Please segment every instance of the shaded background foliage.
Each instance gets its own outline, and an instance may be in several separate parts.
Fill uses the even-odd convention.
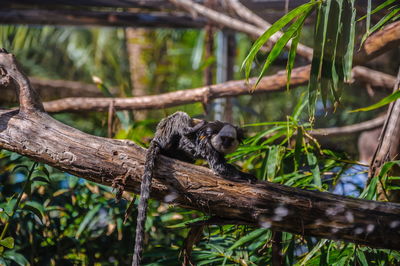
[[[48,166],[32,163],[30,159],[2,150],[0,162],[0,221],[9,228],[3,231],[0,264],[67,265],[124,265],[130,263],[135,225],[135,210],[124,225],[123,218],[128,200],[116,201],[112,189],[70,175]],[[355,197],[374,198],[374,192],[352,176],[365,176],[366,168],[356,164],[355,135],[340,141],[334,151],[326,149],[304,133],[311,128],[306,110],[307,100],[304,94],[307,87],[285,92],[242,96],[234,101],[235,122],[239,124],[253,124],[246,127],[250,137],[238,151],[229,157],[244,169],[255,172],[260,179],[302,188],[350,194]],[[117,88],[113,96],[132,96],[125,33],[123,29],[43,26],[0,26],[0,45],[16,55],[28,75],[52,79],[76,80],[92,83],[92,76],[99,76],[107,88]],[[204,33],[200,30],[161,30],[147,31],[146,36],[152,42],[143,55],[148,64],[147,93],[154,94],[203,86],[203,69],[216,59],[204,60]],[[253,265],[270,264],[274,232],[267,228],[256,229],[243,226],[206,226],[202,240],[194,247],[193,258],[196,265]],[[284,264],[313,265],[387,265],[400,263],[400,252],[373,249],[352,244],[318,239],[282,233]],[[174,207],[155,201],[151,201],[146,225],[147,231],[145,261],[149,265],[177,265],[181,247],[189,230],[188,223],[202,219],[206,214]],[[322,101],[317,101],[315,128],[351,124],[373,117],[382,110],[351,114],[347,111],[376,102],[363,91],[363,85],[355,83],[342,95],[342,107],[334,113],[324,111]],[[120,112],[114,136],[118,138],[131,139],[143,145],[148,144],[159,118],[180,109],[195,117],[203,117],[203,106],[199,103],[179,107],[150,111],[146,120],[135,120],[135,112]],[[94,112],[85,114],[54,114],[56,119],[88,133],[107,137],[107,114]],[[245,35],[236,34],[236,55],[234,79],[241,79],[244,75],[238,70],[253,43]],[[288,53],[284,51],[266,73],[272,73],[285,68]],[[268,54],[257,54],[250,73],[258,74]],[[313,28],[306,25],[300,38],[301,42],[308,44]],[[328,110],[333,106],[329,99],[326,104]],[[383,98],[384,92],[375,92]],[[279,121],[263,123],[259,121]],[[299,60],[296,64],[306,63]],[[134,195],[125,195],[128,199]]]

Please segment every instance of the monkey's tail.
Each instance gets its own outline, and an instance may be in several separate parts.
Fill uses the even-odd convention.
[[[141,262],[141,257],[143,249],[144,235],[144,229],[146,218],[148,201],[150,194],[151,184],[155,165],[155,161],[157,157],[160,152],[160,147],[158,143],[153,140],[150,145],[146,157],[145,167],[141,185],[140,197],[138,207],[135,244],[133,258],[132,262],[132,266],[140,266]]]

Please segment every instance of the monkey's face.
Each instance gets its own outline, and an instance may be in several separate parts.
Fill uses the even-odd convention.
[[[229,124],[226,124],[220,131],[215,134],[212,135],[211,139],[211,143],[214,148],[219,152],[223,153],[224,154],[228,154],[234,152],[237,148],[239,144],[237,128]]]

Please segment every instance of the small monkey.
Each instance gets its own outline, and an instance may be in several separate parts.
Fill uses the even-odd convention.
[[[195,159],[205,159],[214,173],[224,178],[235,181],[244,182],[254,182],[257,180],[255,176],[240,171],[232,165],[227,163],[224,157],[226,154],[234,152],[244,137],[242,129],[231,124],[218,121],[210,122],[192,119],[189,115],[183,112],[177,112],[164,119],[158,124],[154,138],[151,142],[146,156],[145,167],[141,185],[141,190],[138,211],[136,233],[135,245],[132,266],[139,266],[141,262],[141,254],[143,249],[144,225],[146,217],[147,205],[150,193],[151,183],[154,171],[156,158],[160,154],[187,162],[194,162]]]

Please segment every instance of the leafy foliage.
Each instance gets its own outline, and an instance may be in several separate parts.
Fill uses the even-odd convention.
[[[113,191],[109,188],[88,182],[44,165],[36,165],[18,154],[2,151],[0,183],[0,215],[2,235],[0,241],[1,265],[43,265],[86,264],[117,265],[130,263],[133,244],[135,212],[123,225],[123,213],[127,207],[126,201],[115,202]],[[249,112],[258,121],[265,121],[260,114],[265,113],[279,121],[246,125],[250,132],[255,132],[230,159],[242,167],[257,174],[260,179],[311,190],[332,191],[356,164],[346,154],[322,148],[308,132],[311,126],[303,112],[308,102],[306,95],[299,98],[295,91],[291,94],[268,95],[269,103],[265,103],[263,97],[245,96],[252,101],[262,100],[256,104],[237,104],[240,118]],[[128,69],[124,45],[124,35],[121,30],[99,29],[10,26],[1,26],[0,31],[1,45],[16,53],[29,74],[55,78],[78,79],[90,82],[93,74],[105,81],[100,88],[108,95],[110,86],[119,86],[118,95],[130,95]],[[258,49],[276,30],[285,29],[282,38],[267,56],[259,78],[281,57],[286,56],[280,51],[291,41],[287,62],[288,78],[295,63],[296,47],[303,32],[304,20],[314,11],[318,12],[318,33],[316,44],[322,44],[318,51],[322,57],[315,59],[314,74],[315,82],[312,86],[310,105],[321,94],[324,106],[329,106],[329,94],[337,101],[341,95],[342,81],[348,80],[352,54],[354,13],[352,1],[312,1],[290,12],[280,20],[255,43],[244,63],[246,74],[250,75]],[[149,34],[154,46],[146,56],[149,63],[150,86],[149,92],[158,93],[174,89],[183,89],[202,85],[202,68],[214,61],[201,62],[203,35],[197,30],[184,31],[159,30]],[[271,263],[273,234],[266,223],[265,228],[227,225],[206,227],[193,252],[193,261],[198,265],[262,265]],[[324,240],[283,233],[283,256],[286,265],[336,265],[359,264],[395,265],[400,263],[400,252],[373,249],[340,242]],[[202,213],[173,207],[152,200],[146,225],[147,235],[145,262],[149,265],[175,265],[191,223],[209,218]],[[115,138],[128,138],[145,145],[152,133],[158,118],[135,122],[130,112],[120,112],[117,116],[119,124],[115,132]],[[105,136],[105,116],[88,113],[80,116],[60,114],[55,117],[87,132]],[[391,176],[387,166],[381,171],[380,179],[374,178],[364,190],[361,184],[357,187],[361,198],[376,199],[377,182],[399,178]],[[239,54],[237,61],[243,60],[250,42],[246,37],[238,36]],[[194,115],[202,112],[200,103],[182,108]],[[337,23],[330,25],[325,23],[328,16]],[[276,109],[292,110],[292,116]],[[388,184],[385,189],[399,189]],[[170,114],[175,108],[161,111]],[[397,19],[397,13],[386,21]],[[344,120],[352,120],[346,112]],[[339,14],[339,8],[348,13]],[[357,171],[354,175],[366,175]]]
[[[287,80],[287,86],[289,86],[291,70],[292,70],[296,52],[295,51],[304,21],[313,11],[317,5],[317,18],[315,23],[314,38],[314,51],[308,88],[309,94],[309,111],[312,121],[314,116],[317,96],[320,92],[324,107],[326,108],[327,100],[329,94],[333,96],[336,106],[340,101],[340,97],[346,81],[350,80],[352,59],[354,47],[355,21],[355,15],[354,0],[338,0],[316,1],[312,0],[310,2],[295,8],[276,22],[256,41],[242,65],[245,69],[247,79],[249,76],[253,61],[256,54],[264,43],[276,32],[283,29],[290,21],[294,20],[291,26],[287,28],[274,46],[270,52],[260,73],[256,85],[272,63],[282,51],[286,44],[292,39],[287,66],[288,79]]]
[[[396,4],[396,0],[387,0],[378,6],[372,11],[370,11],[370,0],[369,3],[369,11],[366,16],[361,17],[358,21],[360,21],[366,18],[367,18],[366,29],[366,31],[362,38],[361,42],[361,46],[363,44],[367,37],[384,26],[386,23],[395,21],[399,19],[400,19],[400,14],[399,16],[400,9],[400,5]],[[371,29],[370,26],[370,16],[380,11],[385,9],[386,7],[390,12],[380,19],[378,23],[376,23]]]

